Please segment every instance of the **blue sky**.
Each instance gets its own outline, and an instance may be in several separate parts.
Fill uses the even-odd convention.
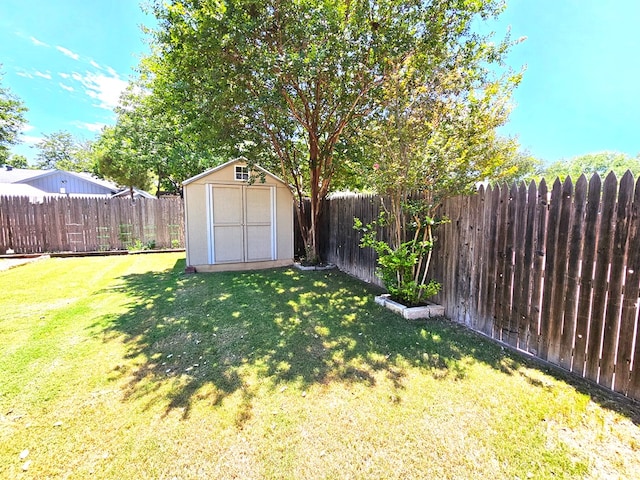
[[[115,116],[112,110],[142,54],[149,51],[139,27],[143,24],[153,24],[153,19],[144,15],[136,0],[0,0],[0,61],[4,75],[2,83],[20,97],[29,109],[26,115],[28,125],[22,136],[23,144],[11,150],[33,160],[37,152],[32,146],[40,140],[44,134],[65,130],[82,139],[93,139],[104,125],[114,123]]]
[[[509,0],[509,6],[498,22],[490,25],[500,39],[510,25],[512,38],[526,36],[527,40],[513,48],[507,63],[517,70],[523,65],[527,66],[523,81],[514,96],[516,105],[508,125],[502,128],[503,133],[518,136],[522,145],[538,158],[550,161],[603,150],[619,151],[635,156],[640,152],[640,0]],[[0,59],[4,73],[3,83],[22,99],[30,110],[27,114],[28,125],[23,135],[24,144],[12,150],[33,159],[37,151],[32,146],[45,134],[65,129],[80,138],[92,139],[103,125],[114,124],[115,118],[112,109],[142,54],[149,51],[140,29],[141,24],[153,25],[153,19],[144,14],[135,0],[0,0]]]
[[[516,68],[527,65],[523,80],[514,97],[516,104],[509,123],[503,130],[510,135],[518,135],[522,145],[537,157],[547,161],[552,161],[598,151],[619,151],[634,156],[640,153],[640,0],[510,0],[508,8],[495,26],[497,31],[510,25],[512,38],[527,37],[526,41],[514,47],[509,58],[509,64]]]

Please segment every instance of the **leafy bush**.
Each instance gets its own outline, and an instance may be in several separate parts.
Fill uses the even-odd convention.
[[[397,300],[406,305],[420,305],[427,298],[440,292],[441,284],[433,280],[425,281],[430,262],[433,245],[432,226],[439,222],[427,217],[424,222],[413,226],[417,228],[414,237],[410,240],[399,244],[397,248],[392,248],[387,242],[377,239],[377,226],[383,226],[387,221],[382,213],[378,220],[366,225],[358,218],[354,218],[354,229],[364,232],[360,244],[362,248],[369,247],[374,249],[378,256],[378,267],[376,272],[393,299]]]

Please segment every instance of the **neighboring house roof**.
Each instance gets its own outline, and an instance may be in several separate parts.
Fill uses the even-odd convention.
[[[155,199],[156,197],[145,191],[134,188],[133,190],[135,198],[142,197],[151,199]],[[112,195],[112,198],[119,198],[126,197],[130,196],[130,189],[126,188]]]
[[[67,195],[77,197],[109,197],[129,194],[129,189],[122,189],[112,182],[97,178],[88,173],[72,172],[54,169],[48,170],[40,170],[6,167],[0,169],[0,185],[23,185],[23,189],[15,187],[0,190],[2,195],[21,195],[42,198],[48,196],[54,196]],[[150,194],[134,188],[135,197],[156,198]]]
[[[238,157],[238,158],[231,160],[216,167],[214,167],[205,171],[182,182],[183,186],[198,180],[211,174],[226,167],[235,163],[241,163],[245,164],[249,161],[244,157]],[[258,165],[254,164],[251,168],[258,170],[269,176],[286,185],[284,181],[272,173],[263,168]]]
[[[56,170],[36,170],[30,169],[12,168],[0,168],[0,183],[15,183],[22,182],[33,178],[38,177],[44,174],[53,172]]]
[[[115,191],[120,190],[115,183],[97,178],[86,172],[74,172],[55,169],[43,170],[12,168],[5,168],[0,170],[0,183],[29,183],[42,178],[59,174],[63,174],[77,178],[83,181],[98,185],[104,188]]]
[[[17,183],[18,184],[4,183],[0,182],[0,196],[27,196],[31,198],[42,198],[43,196],[47,196],[47,193],[41,190],[31,186],[27,184],[23,184]]]

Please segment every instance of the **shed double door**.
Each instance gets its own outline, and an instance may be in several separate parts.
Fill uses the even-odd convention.
[[[273,217],[275,196],[273,187],[249,185],[235,186],[216,185],[211,187],[211,264],[262,261],[275,259],[275,222]]]

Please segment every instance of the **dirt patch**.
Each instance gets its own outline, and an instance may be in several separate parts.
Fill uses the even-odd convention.
[[[41,255],[43,256],[31,257],[4,258],[0,258],[0,271],[6,270],[39,260],[44,259],[50,257],[47,255]]]

